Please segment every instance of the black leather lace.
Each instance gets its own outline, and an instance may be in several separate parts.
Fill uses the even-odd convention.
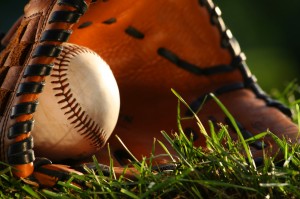
[[[31,58],[40,57],[58,57],[62,49],[61,45],[51,45],[43,43],[49,41],[66,42],[72,32],[71,30],[57,29],[53,29],[49,30],[45,30],[42,34],[39,45],[35,49]],[[68,23],[76,23],[82,14],[84,14],[87,9],[87,5],[84,0],[59,0],[57,5],[64,6],[69,6],[76,9],[72,11],[65,10],[61,11],[54,11],[49,18],[48,23],[55,23],[59,22]],[[33,140],[31,136],[27,139],[13,143],[9,146],[8,155],[8,162],[11,164],[26,164],[34,161],[33,144]],[[23,134],[27,134],[33,130],[34,119],[22,122],[17,122],[10,127],[7,135],[8,139],[13,139]],[[25,68],[23,78],[31,76],[49,76],[54,64],[47,64],[39,63],[41,64],[27,65]],[[37,100],[32,102],[20,103],[13,106],[11,110],[11,118],[15,118],[19,116],[34,113],[38,104]],[[28,94],[38,94],[42,92],[45,84],[44,82],[24,82],[19,85],[17,89],[17,96]]]

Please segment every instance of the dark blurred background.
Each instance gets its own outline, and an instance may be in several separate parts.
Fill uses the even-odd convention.
[[[224,20],[235,36],[238,40],[243,50],[247,56],[248,64],[253,73],[257,76],[259,84],[267,91],[273,88],[283,89],[288,83],[297,78],[300,73],[300,37],[299,39],[300,33],[300,0],[294,0],[285,1],[277,0],[232,0],[228,1],[224,0],[215,0],[214,2],[222,9]]]
[[[260,85],[268,92],[273,88],[283,89],[288,83],[297,78],[300,73],[300,58],[299,54],[300,48],[300,22],[297,20],[300,19],[300,0],[294,0],[285,1],[277,0],[232,0],[228,1],[224,0],[215,0],[214,2],[221,8],[225,22],[239,42],[248,59],[247,63],[252,71],[257,77]],[[0,0],[0,32],[6,32],[11,25],[21,14],[24,6],[28,0],[20,0],[16,1],[8,0]]]

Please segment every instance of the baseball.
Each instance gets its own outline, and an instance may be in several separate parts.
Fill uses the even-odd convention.
[[[64,49],[61,54],[56,60],[51,75],[46,78],[46,84],[42,93],[39,98],[39,105],[34,116],[35,122],[34,129],[32,132],[34,139],[36,155],[49,158],[54,161],[58,161],[72,159],[81,159],[89,156],[97,152],[105,143],[111,134],[116,124],[118,117],[120,105],[120,98],[117,84],[113,74],[108,64],[99,57],[96,53],[89,49],[84,47],[72,44],[65,44]]]

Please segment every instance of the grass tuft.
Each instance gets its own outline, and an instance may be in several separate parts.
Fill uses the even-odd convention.
[[[153,156],[132,162],[133,167],[139,172],[135,180],[129,179],[122,175],[117,177],[113,170],[113,161],[110,165],[111,171],[108,176],[104,175],[99,165],[92,169],[85,167],[86,175],[80,175],[73,174],[67,182],[59,182],[57,186],[52,188],[41,188],[30,184],[25,180],[12,177],[11,167],[5,164],[0,172],[0,198],[75,198],[130,198],[134,199],[143,198],[249,198],[300,198],[300,157],[299,144],[291,144],[287,140],[281,139],[268,131],[260,133],[252,138],[244,139],[240,132],[238,141],[231,140],[227,127],[221,124],[217,130],[211,122],[208,130],[204,128],[201,122],[194,112],[194,116],[199,127],[199,131],[206,139],[206,147],[193,147],[193,136],[186,136],[181,126],[181,122],[180,105],[183,104],[188,107],[187,103],[181,98],[179,94],[173,91],[178,99],[177,118],[178,132],[172,135],[162,131],[165,140],[158,140],[154,139],[152,153],[153,155],[157,144],[164,148],[167,155],[175,167],[159,172],[153,172],[154,165]],[[248,145],[270,134],[283,152],[283,157],[280,161],[274,157],[263,156],[262,165],[256,165]],[[211,95],[228,117],[238,132],[237,126],[233,117],[215,96]],[[293,103],[288,104],[296,107],[292,110],[296,112],[295,122],[300,123],[299,105]],[[165,143],[169,143],[177,154],[171,155]],[[98,161],[94,157],[93,162],[98,165]],[[291,94],[288,90],[284,92]],[[124,143],[124,148],[128,150]]]

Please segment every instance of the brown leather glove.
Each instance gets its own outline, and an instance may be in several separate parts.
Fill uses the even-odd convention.
[[[208,120],[218,123],[228,124],[231,135],[237,139],[237,134],[221,109],[213,100],[209,99],[204,102],[205,96],[211,92],[215,93],[236,119],[245,138],[251,137],[268,129],[281,138],[286,137],[295,142],[298,131],[297,127],[290,119],[291,114],[289,109],[266,95],[259,87],[254,76],[250,72],[245,61],[246,57],[242,52],[238,43],[222,20],[220,11],[211,0],[179,0],[175,1],[163,0],[152,1],[148,0],[139,1],[131,0],[121,1],[112,0],[105,2],[100,1],[92,5],[88,11],[73,28],[73,33],[69,42],[78,44],[93,49],[110,65],[118,82],[121,99],[121,111],[118,123],[114,133],[118,135],[129,149],[136,157],[149,156],[154,137],[164,141],[160,131],[164,130],[169,133],[177,131],[176,116],[177,99],[169,89],[174,88],[190,105],[198,114],[205,127],[208,127]],[[261,157],[263,147],[272,155],[277,152],[278,148],[273,139],[268,136],[263,140],[267,143],[263,146],[261,142],[257,142],[252,145],[252,151],[255,158]],[[109,140],[114,156],[121,165],[127,165],[129,156],[113,134]],[[181,122],[187,134],[193,133],[196,147],[204,144],[205,140],[201,135],[195,120],[189,120]],[[182,117],[192,115],[186,107],[182,107]],[[108,161],[105,151],[97,157],[103,162]],[[163,149],[156,147],[156,154],[165,153]]]
[[[62,0],[51,1],[45,0],[32,0],[26,6],[24,10],[24,14],[1,41],[1,45],[3,49],[0,55],[0,130],[1,137],[0,142],[0,160],[5,161],[12,165],[17,169],[14,174],[20,177],[26,177],[32,174],[34,167],[33,163],[34,159],[33,146],[33,139],[31,133],[33,126],[33,113],[35,112],[38,102],[38,96],[42,91],[44,84],[44,77],[50,74],[55,58],[60,54],[62,42],[67,41],[72,31],[71,27],[82,15],[86,11],[91,0],[76,0],[78,1]]]

